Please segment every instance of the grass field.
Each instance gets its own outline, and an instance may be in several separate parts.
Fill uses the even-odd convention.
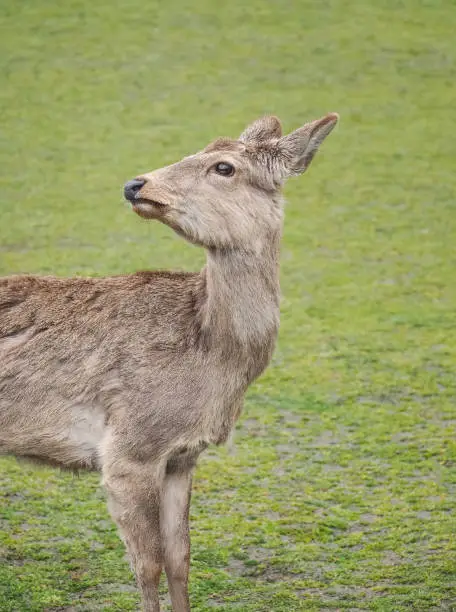
[[[104,275],[148,268],[199,269],[205,255],[161,226],[141,221],[122,204],[121,190],[124,180],[194,152],[219,135],[237,136],[247,122],[268,111],[281,116],[287,130],[330,111],[339,111],[342,120],[305,177],[290,181],[282,258],[282,321],[279,344],[271,367],[251,389],[237,430],[235,454],[217,448],[204,455],[197,471],[193,501],[191,594],[194,611],[236,612],[456,610],[456,203],[456,4],[450,0],[324,0],[318,3],[290,0],[214,3],[207,0],[90,1],[5,0],[0,4],[1,28],[0,272]],[[137,610],[138,596],[114,525],[110,522],[97,475],[77,477],[4,459],[0,461],[0,611]]]

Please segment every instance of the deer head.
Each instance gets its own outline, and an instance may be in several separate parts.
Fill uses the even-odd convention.
[[[288,177],[305,172],[323,140],[331,132],[338,120],[337,113],[330,113],[323,117],[308,123],[286,136],[282,136],[281,124],[275,116],[268,116],[259,119],[246,128],[237,140],[221,138],[208,145],[205,149],[174,164],[139,176],[125,185],[125,196],[137,214],[147,219],[157,219],[168,225],[189,241],[211,249],[232,249],[251,250],[259,240],[264,240],[275,230],[280,231],[283,205],[280,193],[284,182]]]

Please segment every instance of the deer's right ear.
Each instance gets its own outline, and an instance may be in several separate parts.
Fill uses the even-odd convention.
[[[274,116],[265,116],[255,121],[246,128],[239,138],[239,140],[245,143],[259,143],[273,139],[281,138],[282,134],[282,129],[281,124],[278,118]]]
[[[325,116],[317,120],[310,122],[288,135],[280,139],[278,143],[278,148],[284,169],[284,176],[286,177],[303,173],[308,167],[323,141],[334,128],[339,118],[338,113],[330,113]]]

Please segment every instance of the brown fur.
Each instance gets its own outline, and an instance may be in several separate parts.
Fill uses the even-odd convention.
[[[305,170],[320,142],[333,128],[338,116],[329,114],[282,139],[279,120],[267,116],[250,125],[237,142],[221,138],[198,154],[141,177],[146,181],[132,207],[141,216],[161,220],[187,239],[207,249],[207,266],[199,273],[144,272],[107,278],[71,278],[16,276],[0,279],[0,452],[36,459],[67,468],[101,470],[109,498],[109,507],[128,548],[147,612],[159,611],[157,586],[163,564],[166,568],[174,611],[186,612],[190,609],[187,588],[189,557],[188,513],[192,470],[200,452],[210,444],[225,443],[239,415],[247,386],[266,368],[273,351],[279,324],[279,252],[283,209],[280,188],[286,176]],[[236,170],[232,177],[221,176],[214,170],[218,162],[232,163]]]

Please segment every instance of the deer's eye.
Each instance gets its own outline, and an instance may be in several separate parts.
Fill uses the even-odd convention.
[[[214,167],[215,171],[220,175],[228,177],[232,176],[234,174],[235,170],[234,166],[227,162],[218,162]]]

